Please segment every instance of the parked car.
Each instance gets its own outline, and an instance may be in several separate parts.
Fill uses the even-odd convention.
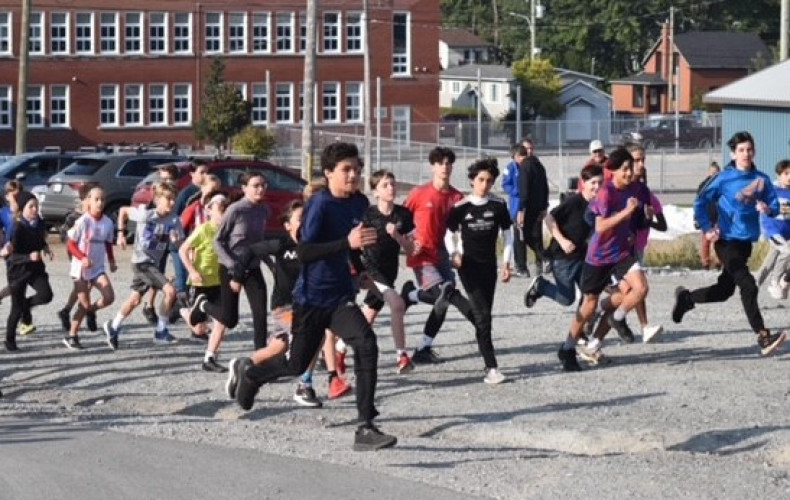
[[[280,216],[287,205],[294,199],[301,199],[306,182],[295,171],[263,161],[243,160],[221,160],[207,164],[209,173],[216,175],[222,183],[222,191],[231,197],[236,196],[241,196],[242,192],[240,179],[243,174],[250,171],[261,172],[267,181],[265,200],[272,212],[272,216],[267,222],[267,234],[274,235],[284,234],[284,229],[279,220]],[[158,179],[158,172],[153,172],[139,183],[136,188],[131,201],[133,205],[150,205],[153,201],[153,185]],[[180,190],[187,186],[191,180],[188,174],[190,162],[178,162],[179,176],[177,185]]]
[[[0,182],[16,179],[21,180],[27,190],[36,194],[45,190],[49,178],[61,171],[75,160],[81,154],[73,152],[30,152],[8,158],[7,160],[0,164]]]
[[[75,209],[78,199],[79,189],[87,183],[96,182],[105,190],[105,214],[115,222],[119,208],[130,203],[135,186],[160,164],[185,160],[184,157],[169,155],[165,153],[151,154],[112,154],[98,153],[80,156],[61,172],[51,177],[48,181],[46,191],[39,194],[41,216],[47,223],[58,224],[64,221],[68,213]]]
[[[644,125],[634,130],[624,132],[621,141],[625,145],[635,143],[641,144],[647,149],[654,149],[658,147],[671,147],[675,145],[675,131],[676,119],[671,117],[649,119]],[[679,146],[689,148],[710,149],[721,141],[721,127],[703,126],[696,119],[687,116],[678,119],[679,139]]]

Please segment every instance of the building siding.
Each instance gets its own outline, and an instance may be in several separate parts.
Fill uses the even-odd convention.
[[[778,160],[790,158],[790,109],[761,107],[754,107],[725,105],[723,112],[723,121],[722,160],[724,165],[730,161],[730,151],[726,144],[729,138],[736,132],[745,130],[752,134],[756,143],[756,152],[755,163],[759,169],[773,177],[775,173],[774,168]]]

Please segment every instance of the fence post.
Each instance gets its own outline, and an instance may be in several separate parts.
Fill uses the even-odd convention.
[[[665,191],[665,150],[661,148],[660,161],[660,192],[663,194]]]

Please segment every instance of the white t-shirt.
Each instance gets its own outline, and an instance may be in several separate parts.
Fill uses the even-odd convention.
[[[113,242],[113,225],[110,219],[104,215],[98,220],[86,213],[79,217],[72,228],[68,232],[68,237],[76,243],[80,251],[90,259],[92,265],[87,268],[83,268],[81,261],[73,256],[71,262],[70,276],[75,279],[82,279],[88,281],[93,280],[105,272],[106,250],[106,242]]]

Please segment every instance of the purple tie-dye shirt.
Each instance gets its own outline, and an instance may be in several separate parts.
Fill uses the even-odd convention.
[[[594,218],[599,217],[608,218],[621,211],[626,207],[628,198],[635,197],[639,201],[639,205],[630,218],[622,222],[610,230],[603,232],[595,231],[590,241],[585,259],[588,264],[598,266],[615,264],[634,254],[634,238],[637,230],[644,219],[644,206],[650,202],[650,191],[640,182],[633,182],[622,190],[618,190],[611,181],[607,181],[600,189],[596,197],[589,203],[589,209]]]

